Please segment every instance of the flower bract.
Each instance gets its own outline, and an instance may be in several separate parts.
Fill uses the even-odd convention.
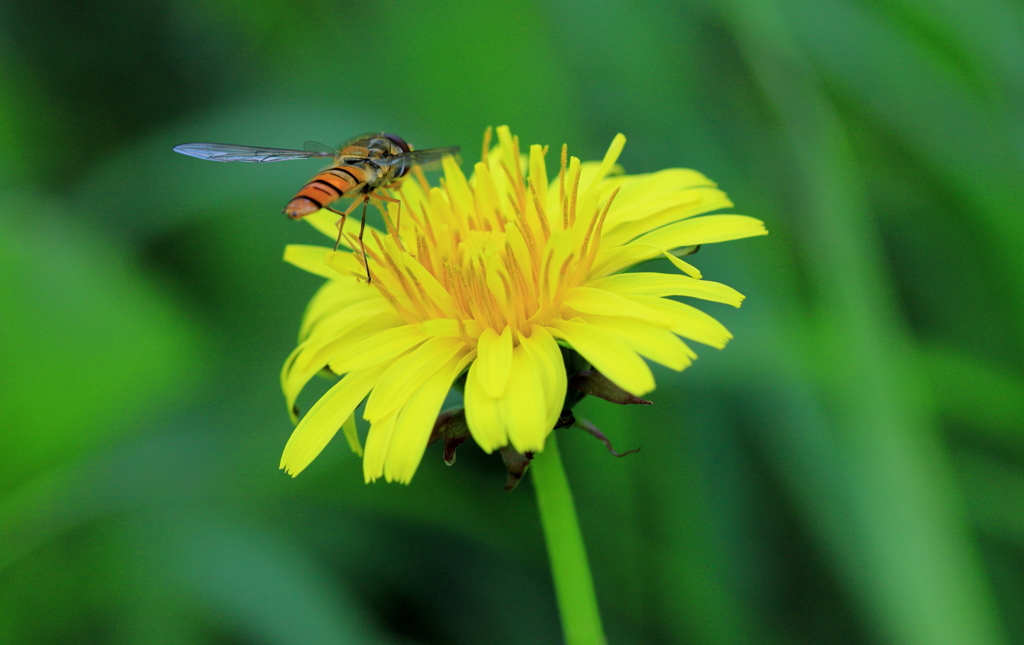
[[[582,162],[563,151],[557,169],[549,174],[545,148],[535,144],[526,152],[506,127],[499,127],[497,140],[468,179],[452,158],[445,158],[440,186],[430,187],[420,173],[390,191],[402,204],[388,204],[385,232],[367,227],[364,248],[372,279],[368,286],[354,218],[344,227],[346,250],[333,251],[330,247],[289,245],[284,259],[327,280],[310,302],[301,324],[299,342],[282,369],[282,384],[289,411],[306,382],[325,368],[341,377],[298,422],[282,456],[281,467],[294,476],[307,467],[342,426],[353,450],[362,451],[352,415],[362,401],[369,426],[363,458],[364,479],[410,482],[422,458],[435,421],[452,384],[465,372],[464,407],[472,438],[487,453],[508,445],[521,453],[541,451],[562,410],[568,383],[560,345],[571,348],[622,389],[639,397],[656,387],[646,359],[680,371],[696,357],[686,340],[722,349],[732,335],[709,314],[671,297],[680,296],[740,306],[743,296],[728,286],[707,280],[680,256],[700,245],[766,234],[762,221],[741,215],[708,213],[733,206],[723,191],[697,171],[675,168],[642,175],[624,175],[616,164],[626,137],[616,136],[601,162]],[[665,257],[679,270],[674,274],[623,271],[648,260]],[[306,219],[333,239],[337,235],[336,216],[323,210]]]

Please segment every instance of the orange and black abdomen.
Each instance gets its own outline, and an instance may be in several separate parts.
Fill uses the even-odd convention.
[[[356,166],[346,165],[329,168],[319,173],[304,186],[285,207],[284,211],[290,218],[297,219],[313,213],[328,205],[367,180],[367,172],[362,168]]]

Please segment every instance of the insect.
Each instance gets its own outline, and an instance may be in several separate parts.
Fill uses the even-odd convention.
[[[293,219],[299,219],[323,208],[339,215],[337,248],[340,243],[345,220],[361,201],[363,208],[358,238],[369,285],[372,280],[363,242],[366,208],[371,198],[398,204],[400,223],[401,201],[381,194],[377,190],[401,179],[413,166],[426,164],[457,153],[460,148],[456,146],[413,151],[408,143],[398,136],[385,133],[364,135],[350,140],[339,151],[315,142],[306,142],[304,150],[297,150],[210,143],[190,143],[174,146],[173,151],[197,158],[221,162],[243,162],[260,163],[313,158],[333,158],[332,163],[306,183],[285,206],[284,213]],[[341,197],[352,197],[354,202],[344,211],[336,210],[329,205]]]

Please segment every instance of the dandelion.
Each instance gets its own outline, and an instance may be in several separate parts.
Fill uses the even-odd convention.
[[[562,347],[571,348],[621,390],[638,397],[656,388],[646,359],[680,371],[697,357],[684,339],[722,349],[732,336],[721,324],[695,307],[670,298],[676,295],[739,306],[744,296],[728,286],[703,279],[697,269],[679,257],[701,245],[766,234],[761,221],[741,215],[707,213],[733,206],[713,182],[694,170],[670,169],[644,175],[622,175],[616,163],[626,138],[616,135],[602,162],[582,162],[562,148],[556,177],[549,181],[545,148],[534,144],[525,156],[507,127],[499,127],[494,148],[485,135],[483,159],[468,180],[453,159],[445,158],[440,186],[430,187],[421,173],[391,190],[401,204],[388,204],[384,231],[366,228],[364,257],[351,226],[342,231],[347,250],[290,244],[284,253],[287,262],[328,279],[311,301],[301,323],[299,343],[282,369],[282,387],[296,427],[284,450],[280,467],[293,476],[305,469],[342,427],[352,448],[363,455],[364,480],[410,481],[419,465],[446,396],[456,379],[464,378],[464,419],[475,442],[487,453],[508,446],[520,453],[541,452],[562,411],[568,385]],[[324,368],[342,378],[299,420],[294,405],[300,390]],[[645,261],[666,257],[681,273],[622,272]],[[356,435],[353,412],[363,400],[369,428],[364,452]],[[335,241],[335,215],[322,211],[306,219]]]

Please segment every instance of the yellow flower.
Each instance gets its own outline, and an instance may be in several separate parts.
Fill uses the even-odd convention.
[[[325,367],[342,378],[300,419],[284,450],[280,467],[293,476],[305,469],[344,424],[351,447],[360,453],[352,413],[367,398],[364,416],[370,423],[363,459],[364,480],[410,481],[420,462],[443,401],[454,381],[468,368],[464,391],[465,415],[475,442],[487,453],[507,445],[522,453],[541,451],[562,410],[568,381],[559,344],[571,347],[623,390],[638,396],[655,389],[654,378],[644,358],[681,371],[697,356],[679,337],[722,349],[732,335],[708,314],[668,297],[686,296],[739,306],[744,296],[726,285],[701,279],[699,271],[669,251],[767,233],[761,221],[740,215],[699,215],[733,205],[716,185],[695,170],[671,169],[643,175],[620,175],[616,162],[626,138],[618,134],[601,163],[568,159],[563,145],[559,175],[549,183],[544,148],[534,144],[525,158],[507,127],[499,127],[498,141],[468,180],[452,158],[445,158],[440,188],[410,178],[392,192],[402,205],[389,204],[386,233],[368,228],[364,240],[373,282],[368,286],[359,252],[290,244],[285,250],[286,261],[328,279],[311,301],[302,322],[299,342],[282,369],[282,385],[290,411],[303,385]],[[664,256],[685,274],[620,273],[638,263]],[[323,210],[307,219],[333,239],[336,216]],[[348,225],[345,239],[351,248],[359,249]]]

